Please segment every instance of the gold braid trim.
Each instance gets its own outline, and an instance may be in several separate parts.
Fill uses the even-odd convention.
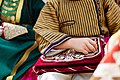
[[[2,3],[2,0],[0,0],[0,7]]]
[[[21,13],[23,5],[24,0],[20,0],[18,8],[16,14],[16,22],[19,23],[20,21]]]
[[[10,76],[7,77],[6,80],[12,80],[18,69],[27,59],[30,54],[38,45],[35,41],[34,45],[27,49],[26,51],[18,63],[16,64],[11,73]]]

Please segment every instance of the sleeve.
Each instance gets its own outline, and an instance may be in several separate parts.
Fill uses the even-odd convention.
[[[56,46],[60,45],[60,44],[69,39],[70,39],[70,36],[61,32],[60,33],[59,27],[59,23],[58,14],[57,16],[59,3],[57,0],[51,0],[51,1],[49,0],[45,5],[41,11],[41,12],[37,21],[34,27],[35,32],[38,34],[37,38],[36,38],[39,43],[39,49],[41,53],[45,54],[49,52],[50,50]]]
[[[114,0],[105,0],[104,3],[104,8],[107,21],[107,24],[109,28],[111,34],[113,34],[119,30],[120,28],[120,8],[116,3]]]

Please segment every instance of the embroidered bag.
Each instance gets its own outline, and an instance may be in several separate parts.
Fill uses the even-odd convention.
[[[97,42],[98,46],[98,50],[95,52],[85,55],[82,53],[76,52],[72,49],[64,50],[60,52],[61,51],[57,51],[60,53],[58,53],[55,51],[57,54],[55,54],[52,51],[48,53],[48,55],[45,55],[47,56],[42,55],[35,64],[33,68],[34,72],[38,74],[41,74],[47,72],[54,72],[69,73],[69,74],[72,73],[78,73],[78,72],[80,73],[85,72],[83,73],[88,72],[93,72],[96,68],[99,63],[103,57],[104,55],[104,50],[105,42],[103,38],[97,37],[99,38],[95,38],[93,39]],[[108,40],[108,37],[104,38]],[[55,55],[49,55],[50,54],[52,54],[52,53]]]

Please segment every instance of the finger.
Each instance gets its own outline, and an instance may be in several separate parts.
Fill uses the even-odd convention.
[[[82,50],[83,54],[88,54],[88,51],[84,49]]]
[[[90,43],[86,44],[86,45],[89,50],[89,52],[95,52],[96,50],[96,48],[91,44]]]
[[[81,47],[83,48],[79,48],[78,51],[79,52],[83,53],[84,54],[88,54],[88,52],[85,48],[85,44],[84,46]]]
[[[95,40],[94,42],[91,38],[89,41],[89,42],[95,49],[96,51],[98,47],[98,46]]]
[[[93,51],[89,48],[88,44],[90,44],[90,46],[92,46],[89,42],[85,44],[84,48],[87,52],[91,52]]]

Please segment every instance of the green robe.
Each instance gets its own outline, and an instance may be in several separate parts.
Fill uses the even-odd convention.
[[[0,37],[0,80],[5,80],[7,76],[9,76],[11,72],[16,64],[21,58],[27,49],[33,45],[35,41],[35,35],[33,29],[33,27],[36,21],[40,11],[44,4],[45,3],[41,1],[43,0],[28,0],[27,4],[28,8],[28,10],[26,10],[26,0],[24,0],[21,13],[20,22],[16,24],[22,25],[25,24],[31,24],[28,26],[26,26],[28,30],[28,34],[25,34],[17,37],[10,40],[6,40]],[[39,57],[40,55],[40,51],[39,53],[38,48],[37,48],[33,50],[30,54],[28,58],[18,69],[16,74],[13,78],[14,80],[18,80],[20,77],[21,76],[22,76],[24,72],[34,64]],[[1,6],[0,8],[1,10]]]

